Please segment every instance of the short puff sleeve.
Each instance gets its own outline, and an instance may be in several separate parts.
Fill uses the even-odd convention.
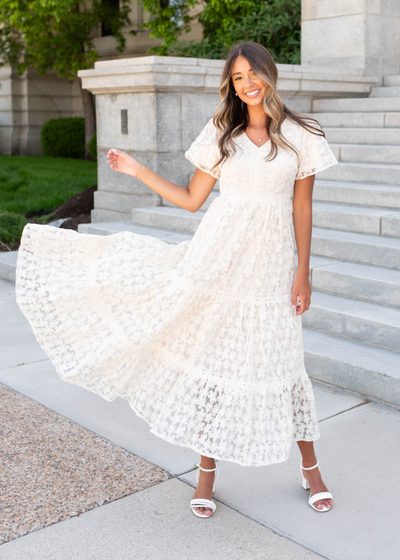
[[[299,156],[299,165],[296,180],[301,179],[319,172],[338,163],[338,162],[325,137],[315,134],[304,128],[303,129],[303,133],[301,146]],[[320,126],[316,127],[322,130]]]
[[[213,169],[212,168],[221,157],[218,145],[218,131],[213,123],[213,119],[211,117],[203,129],[185,153],[185,157],[196,167],[218,179],[220,178],[221,170],[219,165]]]

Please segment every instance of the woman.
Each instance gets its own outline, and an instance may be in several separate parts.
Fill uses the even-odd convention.
[[[23,232],[17,267],[17,301],[30,322],[37,338],[64,380],[84,387],[110,401],[119,396],[127,399],[132,409],[151,426],[151,432],[167,441],[190,448],[201,454],[197,488],[189,505],[196,516],[207,518],[217,509],[211,498],[218,472],[215,460],[228,460],[242,465],[261,466],[288,460],[292,441],[296,440],[302,456],[302,486],[310,489],[309,504],[317,511],[330,511],[333,501],[321,477],[312,442],[320,437],[313,390],[304,365],[301,316],[310,306],[309,262],[312,222],[312,192],[315,174],[337,163],[318,122],[286,108],[276,90],[278,70],[269,52],[258,43],[246,42],[233,47],[227,58],[220,85],[221,104],[184,155],[197,167],[188,189],[164,179],[121,150],[111,149],[107,156],[111,169],[135,176],[167,200],[192,212],[199,210],[220,178],[220,195],[213,200],[192,239],[173,246],[153,237],[124,232],[102,237],[28,223]],[[297,275],[295,269],[293,224],[298,254]]]

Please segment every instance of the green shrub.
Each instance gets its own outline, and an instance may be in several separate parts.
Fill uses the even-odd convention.
[[[83,117],[59,117],[61,118],[51,119],[44,124],[41,130],[41,142],[44,156],[71,158],[82,158],[85,153],[85,125]]]
[[[94,160],[97,161],[97,135],[95,132],[91,139],[89,145],[89,151]]]
[[[9,244],[15,243],[17,241],[21,238],[22,231],[24,227],[28,221],[24,215],[18,213],[2,210],[4,211],[0,211],[0,240],[2,243]]]

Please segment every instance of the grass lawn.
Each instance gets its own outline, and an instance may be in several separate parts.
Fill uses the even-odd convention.
[[[97,184],[97,163],[93,161],[64,158],[56,158],[41,156],[14,156],[0,155],[0,212],[5,210],[22,214],[44,210],[53,211],[73,195],[81,192],[88,188]]]

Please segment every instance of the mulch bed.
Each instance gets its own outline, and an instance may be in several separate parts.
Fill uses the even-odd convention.
[[[77,230],[79,224],[86,223],[91,223],[91,211],[94,207],[94,193],[97,189],[97,184],[73,196],[66,201],[53,212],[47,222],[52,222],[58,219],[69,218],[60,225],[60,228]],[[40,210],[42,211],[30,212],[25,215],[29,222],[34,223],[39,223],[34,219],[49,213],[49,210]],[[19,249],[20,242],[18,241],[13,244],[5,246],[0,243],[0,252],[5,251],[14,251]]]
[[[49,219],[49,222],[64,218],[71,218],[62,223],[60,227],[66,229],[73,229],[77,232],[77,226],[81,223],[90,223],[90,217],[91,211],[94,207],[94,193],[97,189],[97,185],[87,189],[84,191],[73,196],[65,202],[54,211]],[[48,211],[40,211],[33,213],[27,213],[26,215],[27,219],[34,221],[34,218],[42,215],[48,213]]]

